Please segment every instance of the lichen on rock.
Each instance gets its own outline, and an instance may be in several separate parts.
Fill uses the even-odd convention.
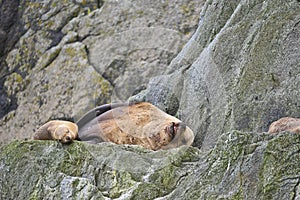
[[[101,1],[85,0],[69,1],[48,0],[34,2],[22,1],[9,4],[8,1],[0,1],[1,11],[12,11],[11,17],[3,18],[8,12],[0,12],[0,74],[0,143],[0,199],[212,199],[300,199],[300,152],[300,135],[291,133],[270,134],[264,133],[272,121],[284,116],[299,117],[299,72],[300,4],[297,0],[279,1],[264,0],[246,1],[206,0],[198,20],[203,1],[153,1],[147,0],[127,1]],[[35,129],[50,119],[61,119],[76,120],[88,109],[104,103],[127,99],[134,101],[148,101],[186,122],[196,135],[193,147],[184,146],[170,150],[150,151],[139,146],[119,145],[104,143],[93,145],[77,141],[67,146],[54,141],[41,141],[23,140],[31,137]]]
[[[165,6],[163,13],[161,6],[164,2],[154,3],[148,0],[130,1],[67,1],[49,0],[41,2],[20,2],[20,10],[16,11],[18,26],[22,31],[3,55],[1,53],[0,63],[4,66],[1,72],[0,88],[1,118],[0,137],[2,142],[7,143],[15,138],[28,138],[32,136],[34,130],[50,119],[67,119],[73,121],[80,118],[87,110],[102,104],[119,101],[125,101],[130,95],[135,94],[144,89],[149,77],[154,76],[162,72],[180,50],[196,28],[202,3],[202,1],[177,1]],[[0,4],[3,10],[10,8],[10,3]],[[179,7],[184,5],[186,12],[174,15],[179,12]],[[21,83],[17,82],[20,78],[25,81]],[[11,112],[18,113],[10,116]],[[7,27],[5,19],[3,25]]]
[[[55,141],[15,141],[1,148],[0,157],[0,197],[5,199],[16,198],[31,198],[35,199],[46,198],[63,198],[68,199],[77,198],[90,199],[88,198],[137,199],[143,198],[152,199],[158,198],[167,199],[214,199],[218,198],[235,199],[251,199],[256,198],[267,199],[287,199],[299,197],[296,189],[299,185],[300,134],[284,133],[277,135],[247,133],[233,131],[221,136],[216,145],[211,151],[205,152],[193,147],[183,146],[179,148],[169,150],[151,151],[138,146],[118,145],[107,143],[93,145],[82,142],[75,142],[70,145],[63,145]]]

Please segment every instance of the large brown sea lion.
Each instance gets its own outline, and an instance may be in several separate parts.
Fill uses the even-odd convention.
[[[300,133],[300,119],[296,118],[288,117],[284,117],[272,123],[269,128],[268,133],[277,133],[285,131],[297,133]]]
[[[194,135],[191,129],[178,119],[162,111],[150,103],[143,102],[129,105],[127,104],[108,104],[95,108],[87,113],[76,123],[79,129],[78,134],[79,140],[91,143],[110,142],[118,144],[127,144],[140,145],[146,148],[154,150],[174,148],[183,145],[191,145],[194,139]],[[59,126],[59,121],[55,121],[55,125]]]

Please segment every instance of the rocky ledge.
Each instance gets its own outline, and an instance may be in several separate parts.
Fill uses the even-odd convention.
[[[299,165],[300,157],[300,134],[285,133],[274,135],[262,133],[245,133],[237,131],[233,131],[222,135],[213,149],[207,152],[203,152],[197,148],[184,146],[176,149],[156,151],[150,151],[138,146],[118,145],[107,143],[96,145],[87,144],[82,142],[75,142],[70,145],[63,145],[54,141],[39,141],[25,140],[15,141],[3,147],[0,154],[0,199],[143,199],[289,199],[300,199],[300,169]]]

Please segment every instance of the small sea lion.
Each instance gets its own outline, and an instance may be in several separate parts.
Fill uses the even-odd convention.
[[[140,145],[146,148],[154,150],[163,149],[168,149],[178,147],[182,145],[192,145],[194,139],[194,135],[191,129],[178,119],[162,111],[150,103],[142,102],[143,103],[126,104],[122,103],[118,104],[108,104],[97,107],[88,112],[75,123],[78,125],[78,140],[94,144],[102,142],[112,142],[118,144],[125,144]],[[36,135],[45,135],[47,136],[42,138],[53,139],[55,137],[42,133],[44,130],[48,130],[49,125],[45,124]],[[52,121],[52,126],[65,122],[56,120],[57,121]]]
[[[300,133],[300,119],[296,118],[288,117],[284,117],[272,123],[269,128],[268,133],[277,133],[285,131],[290,132],[296,133]]]
[[[52,120],[41,126],[36,132],[34,136],[35,141],[36,140],[57,140],[61,142],[62,143],[70,143],[74,140],[78,138],[78,126],[74,123],[68,121],[56,120]]]

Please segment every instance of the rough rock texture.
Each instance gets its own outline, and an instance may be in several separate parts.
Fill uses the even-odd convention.
[[[36,1],[24,1],[14,2],[3,0],[0,4],[0,40],[1,46],[0,59],[1,63],[0,74],[0,142],[6,143],[16,138],[25,138],[32,137],[34,130],[44,123],[51,119],[63,119],[74,120],[78,119],[88,110],[98,105],[116,101],[125,101],[130,96],[144,89],[150,77],[164,73],[174,56],[175,57],[197,28],[199,16],[203,1],[194,1],[186,0],[168,2],[162,1],[139,0],[135,1],[124,0],[120,1],[110,0],[103,2],[98,0],[80,1],[62,1],[58,0]]]
[[[76,142],[70,145],[62,145],[54,141],[15,141],[2,148],[0,152],[0,199],[171,199],[278,199],[300,199],[300,134],[285,133],[276,135],[247,133],[233,131],[221,136],[214,149],[206,153],[196,148],[184,146],[180,148],[153,152],[136,146],[126,146],[104,143],[97,145],[93,145],[80,142]]]
[[[24,8],[12,11],[16,15],[34,12],[20,21],[9,18],[3,23],[26,30],[13,45],[9,45],[1,52],[3,67],[1,71],[1,106],[9,105],[8,109],[0,111],[6,115],[1,120],[0,135],[6,142],[15,137],[23,138],[32,135],[32,130],[50,118],[77,118],[85,109],[98,103],[126,98],[142,89],[149,78],[142,78],[145,82],[141,83],[140,76],[156,75],[156,69],[165,74],[151,79],[146,89],[130,99],[134,101],[148,100],[169,113],[176,115],[190,126],[196,134],[195,147],[183,147],[171,150],[154,152],[137,146],[116,145],[105,143],[94,145],[77,142],[70,145],[62,145],[54,141],[18,140],[0,148],[0,199],[200,199],[300,199],[300,135],[291,133],[271,134],[264,133],[271,122],[283,116],[300,117],[299,101],[300,67],[300,3],[296,0],[255,0],[227,1],[207,0],[200,16],[200,22],[196,32],[176,57],[172,59],[195,25],[190,18],[181,18],[182,11],[194,19],[191,7],[196,12],[200,5],[190,0],[184,6],[178,1],[170,6],[169,1],[159,1],[152,5],[149,1],[42,1],[55,9],[50,9],[38,2],[26,4],[20,1]],[[1,27],[0,39],[8,30]],[[152,43],[142,38],[142,34],[156,42]],[[7,5],[7,1],[1,0],[0,5]],[[154,20],[156,8],[160,11]],[[141,87],[131,87],[135,82]],[[176,13],[167,9],[173,7]],[[124,92],[120,93],[120,85]]]
[[[197,133],[195,146],[207,149],[212,148],[220,134],[235,129],[245,131],[261,132],[267,131],[270,123],[284,116],[300,117],[299,90],[300,84],[300,2],[295,0],[283,1],[262,0],[248,1],[224,1],[208,0],[204,7],[198,29],[191,39],[169,66],[166,74],[152,79],[146,90],[131,99],[135,101],[144,100],[152,102],[168,112],[176,114],[184,121]]]
[[[5,92],[3,86],[4,81],[3,77],[8,73],[8,68],[4,61],[5,60],[5,56],[11,49],[16,42],[19,38],[24,32],[22,28],[23,26],[20,21],[18,16],[22,15],[23,10],[18,8],[20,5],[20,1],[16,1],[2,0],[0,3],[0,19],[1,17],[0,26],[0,82],[0,117],[1,117],[10,111],[16,108],[16,104],[15,103],[16,99],[12,97],[10,99]]]

